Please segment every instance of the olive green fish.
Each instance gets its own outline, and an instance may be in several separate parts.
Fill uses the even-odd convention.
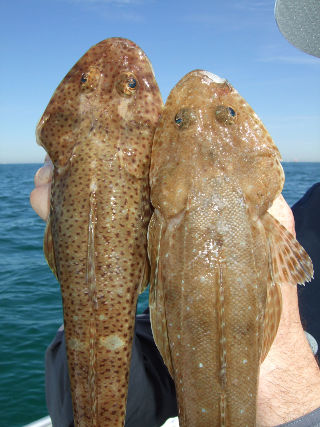
[[[123,426],[125,418],[128,377],[137,298],[138,294],[147,285],[149,274],[146,247],[147,226],[151,215],[148,179],[152,139],[162,106],[161,96],[149,61],[141,49],[131,41],[119,38],[112,38],[103,41],[93,47],[76,63],[57,88],[37,126],[37,141],[47,151],[54,165],[50,213],[45,236],[45,253],[49,264],[60,282],[63,302],[65,332],[75,425],[84,427],[99,426]]]
[[[152,327],[156,343],[175,382],[179,409],[180,427],[213,427],[220,426],[253,427],[256,423],[256,407],[259,367],[269,349],[276,334],[281,312],[281,293],[280,286],[281,282],[303,283],[313,275],[312,263],[305,251],[294,238],[267,210],[282,190],[284,179],[279,152],[265,128],[250,106],[227,81],[205,71],[196,70],[186,75],[170,93],[156,131],[152,151],[150,175],[152,204],[155,209],[149,227],[148,251],[151,262],[150,306]]]

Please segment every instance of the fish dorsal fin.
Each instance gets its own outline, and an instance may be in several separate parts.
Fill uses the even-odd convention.
[[[46,260],[50,268],[57,279],[58,279],[57,274],[53,244],[52,232],[51,227],[51,222],[50,215],[47,221],[44,237],[43,246],[43,248]]]
[[[309,281],[313,278],[313,266],[310,258],[304,249],[289,231],[276,220],[272,215],[267,212],[263,217],[262,220],[266,232],[272,260],[272,278],[274,283],[279,284],[287,282],[293,284],[303,284]]]

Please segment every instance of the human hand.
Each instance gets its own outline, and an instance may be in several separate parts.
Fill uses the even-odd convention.
[[[320,371],[304,333],[301,323],[298,305],[297,286],[284,282],[281,286],[282,300],[282,312],[278,332],[269,352],[260,369],[257,412],[257,426],[274,426],[291,421],[308,413],[320,406]],[[281,195],[275,201],[269,212],[295,236],[293,213]]]
[[[48,155],[47,155],[45,159],[44,165],[36,172],[34,179],[35,188],[33,190],[30,195],[30,202],[32,207],[39,216],[46,221],[49,215],[50,205],[50,200],[51,184],[53,172],[53,165]]]

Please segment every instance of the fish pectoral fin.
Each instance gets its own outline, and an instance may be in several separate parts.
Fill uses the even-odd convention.
[[[139,294],[145,291],[149,283],[150,273],[150,268],[148,260],[146,260],[144,266],[143,275],[142,273],[141,281],[138,288],[138,292]]]
[[[44,237],[43,246],[44,254],[47,262],[50,268],[57,279],[58,280],[54,253],[53,244],[51,225],[50,215],[49,217],[46,226]]]
[[[152,331],[155,343],[172,378],[174,378],[173,372],[173,368],[170,349],[168,335],[168,328],[165,309],[165,297],[164,293],[161,269],[160,248],[161,244],[162,228],[163,225],[154,213],[149,224],[148,239],[148,250],[151,267],[150,287],[149,298],[150,316]]]
[[[313,278],[313,266],[310,258],[304,249],[289,231],[276,220],[272,215],[267,212],[262,218],[262,222],[265,228],[270,250],[272,266],[272,281],[276,284],[286,283],[297,284],[303,284]]]
[[[156,278],[155,282],[151,280],[150,289],[149,305],[150,307],[150,317],[152,329],[154,340],[166,366],[172,378],[174,378],[174,374],[172,361],[169,343],[168,335],[168,331],[167,320],[165,314],[164,294],[162,285]]]

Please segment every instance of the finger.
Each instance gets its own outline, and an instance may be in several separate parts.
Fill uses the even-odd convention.
[[[32,207],[39,216],[46,221],[49,215],[50,203],[50,189],[51,187],[50,182],[49,184],[45,184],[37,187],[31,192],[30,197],[30,203]]]
[[[282,195],[281,193],[281,195],[277,197],[274,201],[273,205],[268,210],[271,215],[272,215],[285,227],[295,236],[295,226],[294,217],[292,212],[289,206]]]
[[[51,182],[53,173],[53,165],[50,159],[48,161],[46,157],[44,165],[39,169],[38,170],[35,175],[34,180],[35,187],[38,187]]]

